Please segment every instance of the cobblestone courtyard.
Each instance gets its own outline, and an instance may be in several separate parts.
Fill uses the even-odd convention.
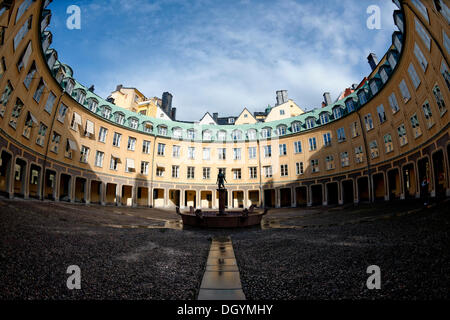
[[[268,299],[448,299],[450,280],[448,273],[450,269],[450,213],[448,201],[424,210],[419,202],[409,201],[363,205],[356,207],[272,209],[263,221],[262,227],[240,230],[213,230],[183,229],[175,212],[153,209],[90,206],[61,203],[0,199],[0,299],[196,299],[198,294],[212,238],[216,236],[231,236],[245,296],[249,300]],[[77,265],[81,268],[82,290],[68,290],[66,284],[68,276],[66,270],[69,265]],[[369,265],[378,265],[381,269],[381,290],[368,290],[366,286],[367,275],[366,270]]]

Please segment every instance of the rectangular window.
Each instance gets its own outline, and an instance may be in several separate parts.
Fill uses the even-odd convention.
[[[324,145],[325,146],[330,146],[331,144],[331,134],[329,133],[325,133],[324,135],[323,133]]]
[[[341,142],[342,142],[346,140],[345,132],[344,128],[339,128],[337,129],[337,133],[338,141]]]
[[[433,89],[433,94],[435,98],[436,102],[436,103],[438,106],[439,111],[441,118],[446,112],[446,107],[442,94],[438,85],[435,85]],[[450,81],[450,79],[448,80]],[[450,82],[448,83],[450,84]]]
[[[97,151],[96,153],[96,157],[95,164],[97,167],[103,167],[104,153],[105,152]]]
[[[46,125],[42,123],[40,123],[40,125],[37,138],[36,140],[36,144],[40,146],[43,146],[44,144],[46,133],[47,129],[48,129]]]
[[[417,74],[414,67],[411,62],[408,68],[408,72],[411,79],[415,88],[416,89],[417,89],[421,82],[420,79]]]
[[[181,147],[177,145],[174,145],[172,151],[172,157],[177,158],[181,157],[180,156],[180,149]]]
[[[360,146],[355,148],[355,157],[356,163],[362,163],[363,161],[363,150],[362,146]]]
[[[51,147],[50,148],[52,152],[57,153],[58,153],[60,140],[61,139],[61,135],[60,135],[55,132],[53,132],[51,143]]]
[[[377,142],[378,141],[374,140],[369,144],[371,156],[373,159],[378,157],[379,156],[379,152]]]
[[[111,158],[110,165],[110,169],[113,170],[117,170],[118,166],[119,159],[112,156]]]
[[[105,143],[107,135],[108,130],[106,128],[102,127],[101,127],[99,131],[99,139],[98,137],[99,142]]]
[[[349,165],[349,159],[348,152],[343,152],[340,154],[341,160],[341,166],[344,167],[350,166]]]
[[[412,2],[414,5],[419,11],[429,24],[429,19],[427,10],[423,3],[422,4],[421,0],[412,0]]]
[[[284,156],[287,155],[287,148],[286,144],[280,144],[279,147],[279,154],[280,156]]]
[[[61,103],[58,114],[57,120],[62,123],[64,123],[66,114],[67,114],[68,108],[67,106],[62,103]]]
[[[295,153],[300,153],[302,152],[302,148],[301,141],[298,141],[294,142],[294,149]]]
[[[32,114],[30,111],[28,111],[24,126],[23,132],[23,136],[27,138],[28,140],[30,137],[32,128],[34,123],[38,124],[37,120],[36,119]]]
[[[50,92],[45,106],[44,109],[47,113],[51,114],[52,112],[53,107],[56,97],[52,92]]]
[[[282,166],[281,164],[280,170],[281,170],[280,172],[282,177],[288,176],[288,166],[287,164],[283,164]]]
[[[272,170],[272,166],[264,166],[264,170],[265,178],[272,178],[273,175]]]
[[[193,160],[195,159],[195,147],[188,147],[188,159]]]
[[[392,136],[390,134],[386,134],[384,137],[385,149],[386,154],[391,152],[393,151],[393,147]]]
[[[366,129],[366,131],[368,131],[372,129],[373,129],[373,121],[370,113],[366,115],[365,114],[364,118]]]
[[[233,148],[233,159],[236,160],[241,160],[241,149],[239,148]]]
[[[417,114],[415,114],[410,118],[411,124],[411,125],[414,135],[415,138],[419,137],[422,133],[418,119]]]
[[[359,135],[358,128],[358,124],[357,122],[353,122],[350,127],[351,129],[351,133],[353,138],[358,137]]]
[[[429,104],[426,100],[422,106],[423,111],[426,123],[428,128],[431,128],[434,124],[434,122],[432,112]]]
[[[32,53],[32,49],[31,40],[28,44],[27,48],[25,50],[22,54],[17,64],[18,72],[27,67],[29,59]]]
[[[249,159],[256,159],[256,149],[257,151],[256,147],[249,147],[248,149],[249,155]]]
[[[410,100],[411,96],[408,88],[404,79],[400,82],[399,86],[403,99],[404,103],[406,103]]]
[[[141,161],[141,174],[144,175],[148,175],[149,167],[149,162],[143,161]]]
[[[388,98],[391,109],[394,114],[399,111],[399,108],[395,93],[392,93]]]
[[[420,65],[424,72],[426,71],[428,64],[428,63],[425,57],[417,44],[415,42],[414,53]]]
[[[330,155],[326,157],[326,170],[330,170],[334,169],[334,157],[331,155]]]
[[[264,157],[267,158],[271,157],[272,153],[271,152],[271,147],[270,145],[268,146],[264,146]]]
[[[18,98],[17,97],[15,105],[12,111],[11,118],[9,122],[9,125],[15,129],[16,129],[18,119],[20,116],[24,106],[23,102]]]
[[[28,90],[30,86],[30,85],[37,70],[36,71],[35,63],[33,63],[26,77],[25,76],[24,85]]]
[[[249,167],[249,175],[250,179],[257,179],[257,167]]]
[[[187,179],[194,179],[195,177],[195,167],[187,167]]]
[[[156,170],[156,176],[159,177],[163,177],[165,172],[165,168],[161,167],[157,167]]]
[[[299,175],[303,174],[304,173],[303,162],[297,162],[296,165],[296,174]]]
[[[160,156],[164,156],[165,154],[165,144],[159,143],[158,146],[158,150],[157,154]]]
[[[447,37],[447,33],[443,30],[443,37],[444,47],[445,47],[448,54],[450,54],[450,40],[448,36]]]
[[[203,160],[210,160],[211,150],[210,148],[203,148]]]
[[[13,88],[10,82],[8,81],[7,80],[7,84],[1,98],[0,103],[0,116],[3,117],[6,110],[6,106],[9,100],[11,94],[13,90]]]
[[[129,138],[127,148],[130,151],[135,151],[136,142],[136,138],[130,137]]]
[[[32,24],[32,17],[29,17],[29,18],[19,30],[16,34],[13,41],[14,51],[16,50],[22,40],[26,35],[31,28]]]
[[[408,142],[406,130],[404,124],[397,128],[398,134],[400,146],[403,146],[407,144]]]
[[[89,154],[90,150],[88,147],[84,146],[81,147],[80,158],[80,162],[85,163],[89,162],[88,161]]]
[[[179,166],[172,166],[172,178],[179,178]]]
[[[210,178],[210,176],[211,168],[207,167],[204,167],[203,170],[203,179],[205,180],[209,180]]]
[[[233,179],[236,180],[240,180],[242,176],[241,173],[241,169],[235,169],[231,170],[233,171]]]
[[[113,146],[116,147],[120,147],[121,139],[122,135],[116,132],[115,131],[113,138]]]
[[[311,160],[311,163],[312,173],[316,173],[319,172],[319,160],[315,159]]]
[[[314,136],[313,138],[309,138],[309,143],[310,151],[313,151],[317,149],[317,146],[316,139]]]
[[[416,31],[419,35],[422,40],[429,51],[430,51],[431,44],[431,40],[428,34],[425,30],[424,28],[417,18],[415,18],[415,27]]]
[[[218,159],[221,160],[226,160],[226,149],[224,148],[219,148],[217,149],[218,151]]]
[[[386,115],[384,109],[384,107],[381,103],[381,105],[377,107],[377,113],[379,118],[380,124],[384,123],[386,120]]]

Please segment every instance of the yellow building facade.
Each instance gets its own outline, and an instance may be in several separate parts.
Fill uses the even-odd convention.
[[[449,176],[449,116],[450,94],[448,21],[443,10],[439,11],[433,1],[394,1],[398,7],[393,16],[399,31],[394,32],[392,45],[377,67],[368,77],[369,82],[344,99],[320,109],[263,122],[249,122],[233,125],[199,125],[151,117],[118,107],[93,93],[74,79],[72,69],[59,61],[56,50],[50,48],[52,35],[48,28],[52,13],[46,8],[50,1],[14,1],[1,12],[0,20],[5,21],[0,51],[0,192],[7,196],[110,205],[133,206],[218,208],[216,179],[219,169],[225,169],[228,192],[228,207],[248,207],[252,204],[270,207],[283,207],[343,204],[368,201],[415,198],[421,196],[421,181],[429,179],[428,190],[433,197],[450,196]]]

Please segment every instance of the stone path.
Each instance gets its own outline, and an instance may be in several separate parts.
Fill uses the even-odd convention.
[[[219,237],[213,239],[207,261],[206,269],[203,278],[198,298],[198,300],[246,300],[242,288],[239,271],[235,257],[232,244],[230,237]]]

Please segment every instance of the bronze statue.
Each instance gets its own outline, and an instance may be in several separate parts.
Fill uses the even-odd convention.
[[[225,189],[224,181],[227,182],[225,178],[225,176],[223,172],[222,173],[222,169],[220,169],[217,177],[218,188],[221,189]]]

